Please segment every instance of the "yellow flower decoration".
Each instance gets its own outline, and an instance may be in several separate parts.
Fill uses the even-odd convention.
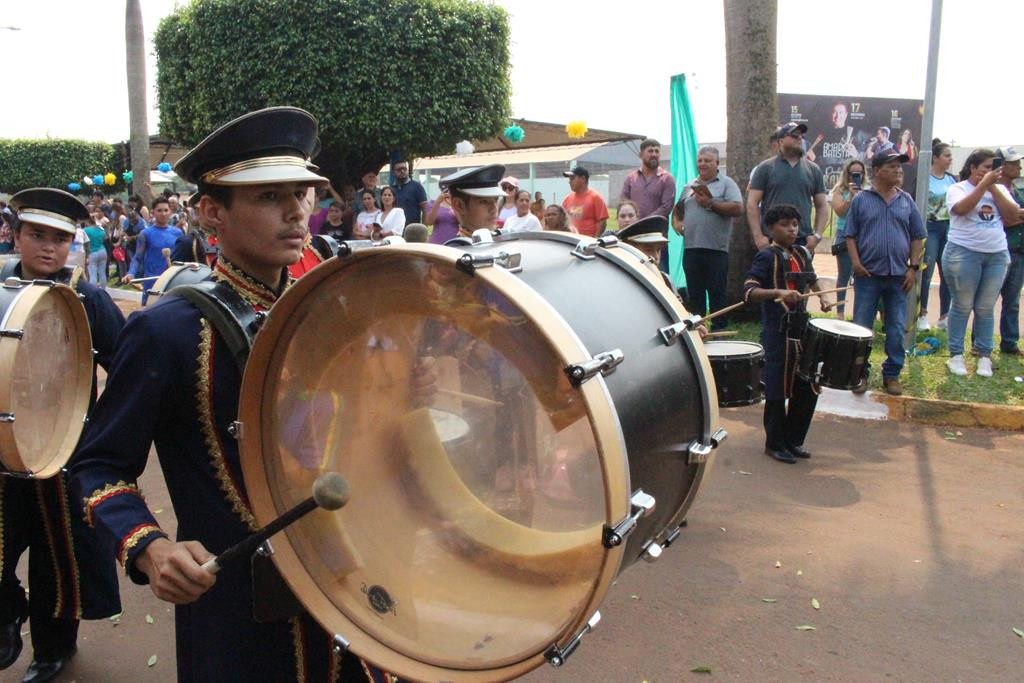
[[[569,138],[574,139],[579,139],[584,138],[588,130],[585,123],[581,119],[567,123],[566,130]]]

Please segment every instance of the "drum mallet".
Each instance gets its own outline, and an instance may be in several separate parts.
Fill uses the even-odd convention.
[[[167,269],[172,267],[171,254],[171,249],[166,247],[165,247],[160,250],[165,260]]]
[[[338,510],[348,502],[350,497],[350,489],[347,481],[338,473],[330,472],[321,475],[313,482],[312,495],[242,541],[213,558],[204,563],[202,567],[212,574],[218,573],[223,566],[237,559],[250,557],[263,542],[318,507],[330,511]]]

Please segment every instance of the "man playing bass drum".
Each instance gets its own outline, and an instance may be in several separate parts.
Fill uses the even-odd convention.
[[[103,619],[121,612],[116,572],[110,549],[85,524],[77,506],[70,503],[65,472],[46,479],[31,479],[0,475],[0,568],[0,671],[14,664],[22,650],[21,624],[29,617],[34,656],[23,681],[37,683],[54,679],[75,652],[79,619]],[[60,190],[39,188],[21,191],[12,197],[11,206],[20,213],[15,226],[15,241],[22,258],[6,268],[2,278],[13,277],[25,280],[51,280],[69,285],[79,293],[90,325],[96,362],[107,370],[113,360],[116,340],[125,319],[106,292],[83,279],[81,270],[64,268],[79,220],[89,220],[89,211],[73,196]],[[15,573],[19,557],[29,550],[29,595],[24,591]],[[96,394],[96,377],[93,369],[93,401]]]

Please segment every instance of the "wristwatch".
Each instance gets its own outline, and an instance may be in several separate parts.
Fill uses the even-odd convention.
[[[819,241],[823,240],[823,235],[824,234],[815,232],[811,234]]]

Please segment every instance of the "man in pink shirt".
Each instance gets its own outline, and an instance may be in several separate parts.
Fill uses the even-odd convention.
[[[652,215],[669,216],[675,201],[676,184],[672,175],[660,167],[660,144],[657,140],[649,138],[642,141],[640,147],[641,167],[633,171],[627,176],[621,191],[620,201],[631,200],[637,205],[638,216],[642,218]]]
[[[570,223],[580,234],[596,237],[605,231],[609,215],[606,203],[598,192],[589,188],[589,171],[585,168],[578,166],[571,171],[562,172],[564,176],[569,178],[571,192],[563,201],[562,205],[568,215]]]

